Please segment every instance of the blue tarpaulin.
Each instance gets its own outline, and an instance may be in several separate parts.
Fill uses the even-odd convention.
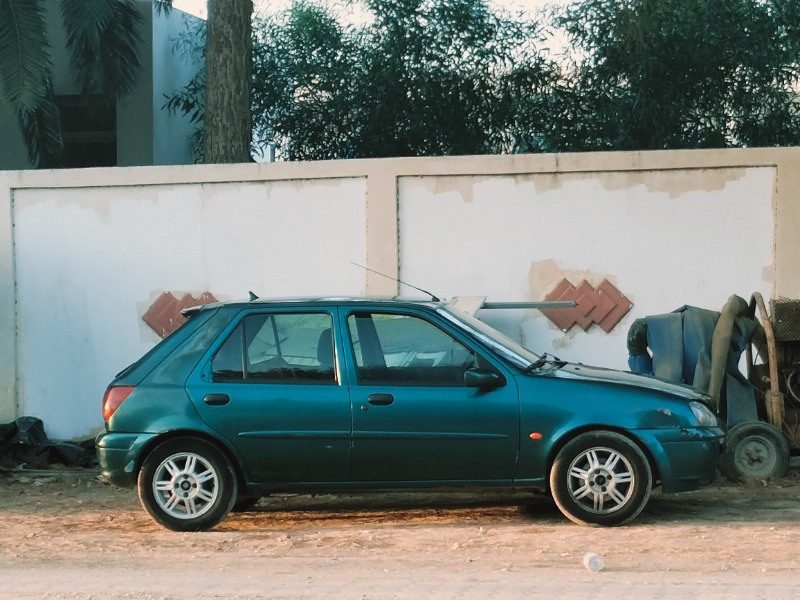
[[[742,354],[756,335],[763,336],[760,324],[749,312],[747,303],[739,296],[732,296],[720,312],[689,306],[684,306],[670,313],[645,317],[634,322],[628,333],[629,368],[636,373],[648,374],[671,382],[684,383],[710,395],[719,413],[730,427],[741,422],[760,419],[755,390],[738,368]]]

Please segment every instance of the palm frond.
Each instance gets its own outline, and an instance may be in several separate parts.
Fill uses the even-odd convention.
[[[62,166],[62,159],[64,146],[61,131],[60,115],[56,106],[52,88],[48,85],[45,95],[35,109],[20,108],[17,115],[30,162],[34,168],[56,168]]]
[[[39,0],[0,0],[0,87],[1,97],[16,112],[23,111],[34,113],[47,94],[52,68],[49,47],[46,36],[43,12]]]
[[[142,44],[139,28],[142,18],[132,0],[62,0],[61,7],[71,64],[76,73],[75,80],[83,94],[95,93],[117,98],[130,92],[137,80],[141,66],[137,53]]]
[[[172,0],[154,0],[154,4],[157,14],[164,14],[168,13],[172,8]]]

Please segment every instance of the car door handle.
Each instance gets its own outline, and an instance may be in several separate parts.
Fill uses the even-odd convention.
[[[226,394],[213,393],[205,395],[203,400],[207,405],[214,406],[220,406],[228,404],[230,401],[230,397]]]
[[[370,394],[367,400],[369,404],[376,406],[386,406],[392,404],[395,398],[390,394]]]

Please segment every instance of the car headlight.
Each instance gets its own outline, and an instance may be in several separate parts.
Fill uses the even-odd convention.
[[[692,401],[689,404],[692,411],[698,423],[698,426],[705,427],[718,427],[718,419],[710,409],[705,405],[699,402]]]

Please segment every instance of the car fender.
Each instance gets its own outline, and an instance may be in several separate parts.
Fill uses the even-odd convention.
[[[232,444],[203,421],[185,390],[182,386],[165,386],[159,389],[149,388],[147,393],[139,395],[135,389],[111,419],[123,419],[130,430],[143,432],[134,440],[130,440],[130,445],[125,462],[125,471],[135,477],[147,454],[160,443],[168,439],[186,435],[201,438],[213,443],[223,451],[234,466],[240,478],[247,478],[247,473],[241,472],[243,461]],[[152,418],[153,412],[158,412],[158,417]],[[169,407],[169,411],[165,413],[165,407]],[[113,435],[126,435],[121,433]]]
[[[660,440],[664,437],[682,439],[683,432],[693,424],[688,420],[691,412],[685,399],[677,398],[656,390],[616,385],[612,383],[560,380],[550,377],[517,376],[520,393],[521,429],[519,462],[515,482],[519,484],[545,482],[551,465],[559,450],[575,436],[588,431],[615,431],[634,441],[645,453],[657,478],[669,466]],[[650,431],[660,431],[659,437],[646,432]]]

